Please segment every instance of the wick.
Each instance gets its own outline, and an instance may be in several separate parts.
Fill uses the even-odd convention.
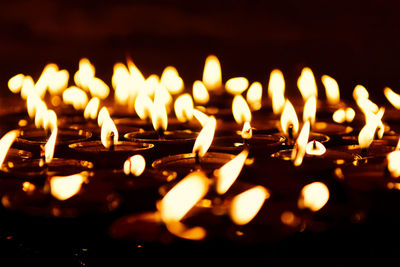
[[[41,145],[41,148],[39,162],[39,167],[43,168],[47,174],[48,168],[48,166],[46,162],[45,153],[45,149],[43,145]]]
[[[115,147],[114,138],[115,135],[114,132],[111,132],[111,133],[108,138],[109,138],[110,145],[109,150],[110,151],[114,151]]]
[[[360,153],[362,158],[366,157],[368,154],[368,148],[362,148]]]
[[[161,128],[160,127],[157,131],[159,141],[160,140],[165,140],[165,137],[164,130]]]
[[[196,167],[200,168],[200,158],[199,153],[197,150],[195,153],[195,163]]]
[[[289,140],[293,140],[293,134],[294,136],[293,131],[293,126],[291,123],[288,127],[288,136]]]
[[[317,150],[317,147],[316,140],[313,140],[313,147],[312,145],[313,150]]]

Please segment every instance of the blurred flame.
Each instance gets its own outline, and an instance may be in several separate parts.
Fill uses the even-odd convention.
[[[135,176],[140,176],[144,171],[146,166],[146,162],[143,156],[141,155],[136,155],[129,157],[124,163],[123,170],[126,176],[127,175],[133,174]]]
[[[58,127],[54,127],[49,138],[46,143],[44,148],[45,154],[45,161],[46,163],[50,163],[53,159],[54,155],[55,146],[58,133]]]
[[[288,134],[288,130],[290,126],[293,126],[293,135],[295,136],[297,133],[299,129],[299,123],[297,115],[295,110],[293,106],[289,100],[286,100],[281,116],[280,122],[283,133],[287,136]]]
[[[297,85],[299,89],[304,101],[306,101],[309,97],[313,96],[317,99],[318,92],[316,82],[314,76],[314,75],[311,69],[307,67],[306,67],[304,68],[303,68],[299,78],[298,77]]]
[[[345,122],[346,118],[346,113],[344,109],[340,108],[341,109],[338,109],[333,113],[332,117],[333,121],[337,123],[341,123]]]
[[[63,101],[66,104],[70,104],[77,110],[84,110],[88,102],[88,98],[86,92],[81,89],[77,87],[73,86],[72,86],[64,90],[64,91],[62,95]]]
[[[314,212],[318,211],[319,210],[326,204],[329,199],[329,190],[327,186],[323,183],[319,182],[313,182],[303,187],[300,194],[298,201],[298,207],[302,209],[307,208]]]
[[[64,70],[57,71],[53,73],[52,74],[49,79],[48,83],[48,87],[49,93],[53,95],[60,94],[68,87],[69,73],[67,70],[63,69]]]
[[[12,130],[8,132],[0,139],[0,169],[4,161],[11,146],[17,137],[19,136],[20,132],[19,130]]]
[[[143,90],[140,91],[140,93],[143,93],[151,97],[153,97],[156,89],[159,85],[160,83],[160,79],[158,75],[154,74],[151,74],[145,81],[145,82]]]
[[[164,84],[167,90],[172,94],[177,94],[181,92],[184,88],[184,83],[178,72],[176,68],[172,66],[169,66],[164,69],[160,79],[160,83]]]
[[[191,240],[201,240],[205,238],[207,233],[205,228],[204,228],[200,226],[195,226],[190,228],[182,223],[180,222],[170,222],[166,224],[167,230],[171,233],[181,238]]]
[[[231,186],[235,181],[239,175],[244,165],[249,153],[247,149],[245,149],[231,160],[218,169],[214,171],[214,175],[216,178],[216,190],[218,194],[224,194]]]
[[[190,94],[186,93],[181,95],[175,100],[174,107],[175,113],[177,118],[180,122],[184,122],[189,121],[193,118],[193,114],[194,106],[193,100]]]
[[[358,141],[361,148],[368,148],[373,141],[375,136],[375,132],[376,132],[378,128],[378,137],[381,139],[384,133],[384,127],[382,122],[381,119],[383,116],[385,109],[381,108],[377,114],[374,114],[370,112],[365,113],[366,117],[366,122],[364,126],[361,130],[358,136]]]
[[[125,64],[120,62],[118,62],[114,64],[113,69],[113,73],[111,81],[112,87],[116,90],[118,85],[121,81],[125,81],[129,79],[129,71]]]
[[[216,127],[216,121],[215,117],[211,116],[210,116],[197,137],[195,143],[193,147],[193,153],[198,153],[199,156],[202,157],[204,156],[211,145],[211,144],[213,140]]]
[[[306,154],[311,155],[319,156],[325,154],[326,150],[325,146],[321,143],[318,141],[314,140],[309,142],[308,143],[306,146]]]
[[[241,124],[245,122],[250,122],[252,118],[252,115],[249,107],[246,101],[243,97],[242,95],[236,95],[233,100],[232,107],[232,111],[235,121],[239,124]]]
[[[387,155],[387,168],[390,173],[391,176],[395,178],[396,178],[400,177],[400,151],[398,150],[391,152]]]
[[[97,121],[99,126],[102,127],[104,120],[108,117],[110,117],[110,115],[107,108],[106,107],[102,107],[99,112],[98,114]]]
[[[90,81],[94,78],[95,74],[95,68],[87,58],[81,58],[79,62],[79,68],[77,72],[75,73],[74,78],[75,84],[85,90],[88,90]]]
[[[93,120],[97,118],[97,115],[100,104],[100,102],[99,98],[95,97],[93,97],[87,104],[85,109],[84,112],[84,118],[87,119],[91,119]]]
[[[118,131],[114,122],[109,116],[106,116],[103,121],[101,128],[101,141],[104,147],[106,148],[110,148],[113,143],[115,144],[119,141],[119,136]],[[112,140],[110,140],[111,138],[112,136]]]
[[[306,148],[308,141],[310,130],[310,122],[306,121],[303,126],[299,134],[292,152],[291,158],[293,162],[294,166],[300,166],[302,163],[306,150]]]
[[[203,82],[196,80],[193,84],[193,90],[192,92],[194,101],[199,104],[204,104],[208,103],[209,99],[209,94],[207,90],[207,89],[203,83]]]
[[[57,65],[53,63],[48,63],[44,68],[37,82],[35,83],[34,88],[35,92],[41,97],[39,98],[43,98],[50,83],[50,80],[52,80],[54,76],[55,76],[59,69]]]
[[[268,86],[268,95],[271,99],[272,101],[272,105],[273,113],[277,115],[281,113],[284,107],[285,103],[285,95],[284,97],[285,89],[285,82],[283,74],[279,69],[275,69],[271,71],[270,78]]]
[[[316,114],[317,102],[316,98],[313,95],[306,100],[304,107],[303,116],[303,122],[308,121],[310,121],[310,124],[313,125],[315,121]]]
[[[202,127],[204,127],[208,120],[209,116],[199,110],[195,109],[194,109],[193,113],[194,117],[198,120]]]
[[[347,122],[352,122],[355,116],[355,112],[353,108],[350,107],[345,109],[347,110],[345,111],[346,113],[345,117]]]
[[[222,76],[221,67],[220,63],[218,59],[215,55],[210,55],[206,58],[205,62],[202,80],[207,89],[211,91],[217,90],[221,88],[222,86]]]
[[[244,139],[251,139],[252,137],[252,128],[249,122],[245,122],[243,125],[242,131],[241,133],[241,137]]]
[[[80,190],[82,185],[86,180],[88,176],[88,172],[82,172],[77,174],[66,176],[55,176],[51,177],[49,181],[50,187],[50,192],[52,196],[59,200],[63,201],[68,199],[72,197],[77,194]]]
[[[225,84],[226,91],[234,95],[238,95],[244,92],[248,87],[249,83],[246,77],[236,77],[228,80]]]
[[[29,194],[33,192],[36,188],[37,187],[33,184],[27,181],[26,181],[24,182],[23,182],[22,186],[22,190],[25,192]]]
[[[144,94],[139,94],[135,100],[134,106],[135,110],[140,119],[144,120],[151,117],[151,112],[153,104],[153,103],[149,96]]]
[[[250,86],[248,90],[246,95],[246,99],[250,106],[252,110],[258,110],[261,108],[262,92],[262,87],[261,83],[257,82],[253,82]]]
[[[209,181],[205,174],[201,171],[197,171],[189,174],[174,186],[163,198],[158,205],[162,221],[166,223],[177,222],[181,220],[187,213],[197,202],[203,198],[208,191],[209,187]]]
[[[93,78],[89,80],[87,85],[92,97],[97,97],[102,100],[106,99],[108,96],[110,92],[109,86],[103,81],[100,79],[96,77],[93,77]]]
[[[391,88],[387,87],[385,87],[384,90],[384,94],[387,99],[396,109],[400,109],[400,94],[395,93]]]
[[[338,84],[336,80],[331,77],[327,75],[322,75],[321,80],[325,88],[326,95],[328,103],[331,104],[338,104],[340,101],[340,92]]]
[[[153,127],[156,131],[162,130],[165,131],[167,130],[168,122],[168,117],[165,105],[162,103],[158,102],[154,102],[151,108],[151,115]]]
[[[21,95],[22,99],[26,100],[29,94],[33,93],[37,93],[34,90],[34,85],[35,85],[33,80],[31,76],[25,76],[22,84],[21,91]]]
[[[8,82],[8,86],[9,90],[13,93],[19,93],[21,90],[24,80],[25,76],[22,74],[17,74],[10,78]]]
[[[360,99],[367,99],[369,98],[369,94],[367,90],[364,86],[360,85],[356,85],[353,91],[353,97],[356,101]]]
[[[230,208],[230,216],[233,222],[238,225],[244,225],[248,223],[256,216],[263,205],[266,199],[270,197],[268,190],[262,186],[259,185],[245,191],[235,196],[232,200]]]

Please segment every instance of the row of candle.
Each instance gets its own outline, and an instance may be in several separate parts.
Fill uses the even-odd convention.
[[[268,98],[263,97],[262,85],[258,82],[251,84],[243,77],[232,78],[222,84],[220,64],[214,55],[206,59],[203,80],[194,82],[192,94],[185,92],[183,80],[174,67],[167,67],[161,76],[151,75],[146,79],[132,61],[115,64],[112,85],[115,93],[113,102],[108,85],[95,76],[95,67],[86,59],[81,60],[74,76],[75,85],[68,87],[69,73],[53,64],[47,65],[36,84],[31,77],[19,74],[10,79],[8,85],[12,93],[19,93],[26,102],[27,111],[34,124],[20,114],[10,113],[19,129],[8,132],[1,140],[3,153],[0,157],[3,206],[33,215],[68,217],[94,213],[107,213],[124,208],[127,215],[116,220],[110,227],[110,235],[116,238],[159,242],[160,236],[167,233],[184,239],[197,240],[224,236],[235,240],[266,241],[296,231],[321,227],[348,220],[356,208],[346,203],[331,201],[332,194],[346,194],[346,200],[360,199],[364,192],[392,192],[398,190],[398,134],[382,122],[386,112],[369,99],[368,91],[361,85],[356,86],[353,95],[356,106],[341,100],[338,84],[329,76],[321,76],[327,94],[327,101],[317,100],[318,91],[313,73],[309,68],[304,68],[297,81],[303,100],[290,102],[285,96],[285,82],[281,70],[272,70],[268,86]],[[383,91],[390,102],[396,109],[399,96],[388,87]],[[362,198],[365,205],[357,208],[369,209],[371,200]],[[303,123],[299,123],[297,115],[302,110]],[[328,219],[318,220],[316,214],[324,214]],[[355,110],[360,110],[364,117],[357,116]]]

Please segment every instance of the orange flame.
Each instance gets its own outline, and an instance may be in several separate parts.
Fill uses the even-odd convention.
[[[86,106],[88,102],[88,98],[86,93],[81,89],[77,87],[73,86],[71,86],[64,91],[62,96],[64,104],[71,104],[76,110],[85,109]]]
[[[216,121],[215,117],[211,116],[212,117],[209,117],[207,122],[202,129],[196,139],[195,143],[193,147],[193,153],[197,153],[200,157],[204,156],[211,145],[212,141],[213,141],[214,135],[216,128]]]
[[[385,87],[384,90],[384,94],[387,99],[396,109],[400,109],[400,94],[395,93],[391,88],[387,87]]]
[[[206,59],[203,74],[202,80],[207,89],[211,91],[217,90],[221,88],[222,86],[222,74],[221,67],[220,63],[218,59],[215,55],[209,55]]]
[[[243,125],[242,131],[241,133],[241,137],[244,139],[251,139],[252,137],[252,128],[249,122],[245,122]]]
[[[208,93],[207,89],[203,83],[203,82],[196,80],[193,84],[193,89],[192,93],[194,101],[199,104],[204,104],[208,103],[209,99],[209,93]]]
[[[115,144],[118,143],[119,137],[118,131],[113,120],[108,116],[109,117],[105,117],[101,127],[101,141],[104,147],[106,148],[110,148],[113,143]],[[111,137],[113,133],[113,137],[111,139]]]
[[[258,110],[261,108],[262,92],[262,87],[261,83],[257,82],[253,82],[250,86],[248,90],[246,95],[246,99],[250,106],[252,110]]]
[[[146,166],[146,162],[143,156],[141,155],[134,155],[127,159],[124,163],[123,170],[126,176],[127,175],[133,174],[135,176],[140,176],[144,171]]]
[[[232,107],[232,111],[235,121],[239,124],[241,124],[245,122],[250,122],[252,118],[252,115],[249,107],[245,99],[240,95],[236,95],[233,100]]]
[[[331,104],[338,104],[340,101],[340,92],[338,84],[336,80],[331,77],[327,75],[322,75],[321,80],[325,88],[325,91],[328,103]]]
[[[392,177],[396,178],[400,177],[400,151],[398,150],[391,152],[387,155],[387,168],[389,172]]]
[[[281,115],[280,124],[281,124],[281,128],[283,132],[287,137],[288,133],[289,126],[293,126],[293,135],[296,135],[299,129],[299,123],[296,112],[293,106],[289,100],[286,100],[283,111]]]
[[[89,89],[89,85],[90,81],[94,78],[95,74],[95,68],[87,58],[81,58],[79,62],[79,68],[77,72],[75,73],[74,78],[75,84],[84,89],[87,90]]]
[[[293,162],[294,166],[300,166],[302,163],[306,150],[306,148],[308,141],[310,130],[310,122],[308,121],[306,122],[305,122],[299,134],[292,152],[291,158]]]
[[[153,128],[157,131],[161,130],[166,131],[168,126],[168,117],[166,108],[164,104],[160,102],[154,102],[151,109],[151,113]]]
[[[315,97],[311,96],[306,101],[304,106],[303,117],[303,122],[308,121],[310,121],[310,124],[313,125],[315,121],[316,113],[317,101]]]
[[[233,222],[238,225],[244,225],[248,223],[256,216],[263,205],[266,199],[270,197],[268,190],[262,186],[256,186],[243,192],[235,196],[232,201],[230,208],[230,216]]]
[[[87,119],[91,119],[93,120],[97,118],[97,115],[100,104],[100,102],[99,98],[95,97],[93,97],[88,103],[84,111],[84,118]]]
[[[312,183],[307,185],[302,188],[298,202],[298,207],[302,209],[307,208],[314,212],[318,211],[319,210],[328,202],[329,198],[329,190],[327,186],[323,183],[319,182],[314,182]]]
[[[311,69],[307,67],[304,67],[302,71],[299,78],[298,77],[297,85],[299,89],[304,101],[306,101],[309,97],[313,96],[317,99],[318,92],[316,82],[314,76],[314,75]]]
[[[153,104],[153,103],[149,96],[141,93],[142,94],[139,94],[135,100],[134,107],[136,112],[140,119],[144,120],[151,117],[151,112]]]
[[[0,140],[0,167],[1,167],[4,161],[11,146],[17,137],[19,136],[20,132],[19,130],[14,130],[7,132]]]
[[[195,109],[194,109],[193,113],[194,117],[198,120],[202,127],[204,127],[208,120],[209,116],[199,110]]]
[[[248,87],[249,83],[247,78],[243,77],[236,77],[228,80],[225,84],[226,91],[234,95],[238,95],[244,92]]]
[[[174,104],[174,108],[177,119],[181,122],[183,122],[190,121],[193,117],[194,104],[191,95],[186,93],[179,96],[176,100]]]
[[[9,90],[13,93],[19,93],[21,90],[25,76],[22,74],[17,74],[10,78],[8,82],[8,86]]]
[[[235,181],[239,175],[243,167],[248,156],[248,150],[244,150],[236,156],[231,160],[225,164],[220,168],[214,171],[214,175],[217,179],[216,180],[216,190],[218,194],[224,194],[231,186]]]
[[[88,176],[88,172],[82,172],[77,174],[66,176],[55,176],[51,177],[49,181],[50,187],[50,192],[52,196],[59,200],[63,201],[68,199],[76,195],[80,190],[82,185],[86,180]]]
[[[102,127],[104,120],[108,117],[110,117],[110,115],[107,108],[106,107],[102,107],[99,112],[97,117],[97,121],[99,126]]]
[[[184,83],[178,72],[176,68],[172,66],[169,66],[164,69],[160,79],[160,83],[164,84],[167,90],[172,94],[177,94],[181,92],[184,88]]]

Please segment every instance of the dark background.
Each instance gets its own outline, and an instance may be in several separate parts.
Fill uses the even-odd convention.
[[[295,83],[302,66],[310,66],[316,75],[327,74],[337,79],[343,94],[349,96],[357,83],[364,84],[374,97],[381,98],[383,86],[391,86],[395,91],[400,88],[399,67],[400,60],[399,9],[395,1],[322,1],[318,0],[306,1],[287,0],[279,1],[212,0],[198,1],[170,0],[62,1],[41,0],[1,1],[0,6],[0,74],[1,90],[5,92],[7,79],[18,72],[32,75],[36,79],[47,62],[54,62],[73,73],[77,68],[80,57],[87,57],[96,65],[98,75],[110,84],[113,63],[124,60],[129,54],[146,76],[152,73],[160,74],[165,66],[172,65],[177,68],[187,85],[191,86],[193,80],[201,78],[204,59],[210,53],[216,54],[221,60],[224,80],[237,75],[242,75],[266,84],[272,68],[282,68],[287,79],[289,90],[296,90]]]

